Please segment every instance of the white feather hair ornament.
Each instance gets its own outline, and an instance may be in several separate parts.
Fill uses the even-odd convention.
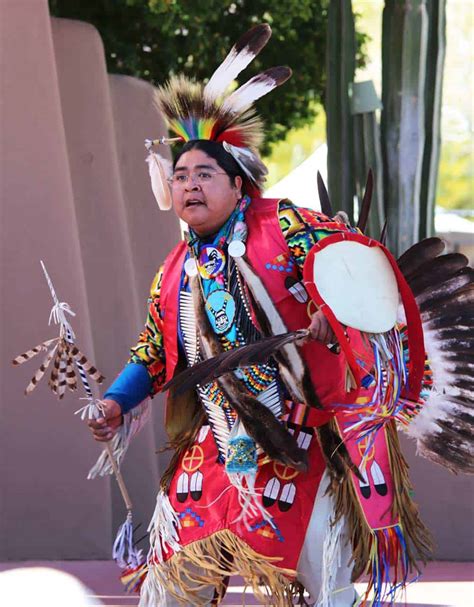
[[[258,184],[258,182],[264,179],[268,172],[267,168],[265,166],[257,156],[250,148],[238,147],[224,141],[223,144],[224,149],[231,155],[252,183]],[[251,166],[254,170],[253,174],[249,168]]]
[[[172,199],[171,192],[168,180],[171,176],[172,170],[172,162],[164,158],[151,150],[146,159],[148,164],[152,190],[160,210],[170,210],[172,206]]]

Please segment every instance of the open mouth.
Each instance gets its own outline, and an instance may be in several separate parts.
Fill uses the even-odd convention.
[[[204,205],[204,202],[200,200],[196,199],[185,200],[185,208],[196,207],[194,206]]]

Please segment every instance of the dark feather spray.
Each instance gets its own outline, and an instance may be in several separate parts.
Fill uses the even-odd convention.
[[[226,351],[212,358],[200,362],[179,373],[163,386],[162,391],[174,388],[176,396],[199,384],[205,384],[235,369],[266,362],[277,350],[288,343],[302,339],[308,336],[308,331],[304,329],[275,336],[268,337],[241,347]]]
[[[472,338],[474,327],[473,305],[474,301],[474,273],[465,256],[458,253],[442,255],[444,244],[438,238],[429,238],[415,245],[402,255],[398,263],[416,297],[422,319],[427,355],[432,371],[433,385],[420,412],[407,428],[408,435],[417,440],[418,452],[435,462],[444,466],[455,472],[474,473],[473,434],[474,384],[473,380],[474,360],[474,350]]]
[[[232,374],[219,379],[219,384],[244,425],[247,432],[263,450],[269,456],[284,464],[304,471],[307,467],[307,452],[299,447],[294,436],[288,432],[284,425],[268,410],[266,406],[242,389],[239,383]],[[210,358],[222,354],[222,347],[212,329],[206,314],[201,292],[195,276],[190,280],[202,349],[205,356]]]

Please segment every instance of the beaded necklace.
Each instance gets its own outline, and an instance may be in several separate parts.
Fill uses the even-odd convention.
[[[247,234],[247,228],[244,218],[245,212],[250,202],[250,197],[244,196],[238,203],[231,215],[218,232],[209,239],[200,239],[191,228],[188,244],[192,255],[186,262],[185,269],[188,274],[194,274],[198,276],[199,281],[205,303],[206,313],[213,329],[218,335],[224,336],[232,345],[240,342],[236,320],[236,301],[230,290],[231,257],[233,253],[238,255],[245,253],[245,241]]]
[[[245,254],[245,244],[248,230],[245,221],[245,213],[251,201],[248,196],[244,196],[238,203],[227,221],[215,235],[206,239],[199,238],[191,228],[189,233],[188,244],[191,253],[185,263],[185,270],[188,275],[197,275],[206,305],[206,313],[214,330],[218,334],[225,351],[258,339],[259,333],[253,323],[248,297],[241,277],[232,258]],[[260,364],[236,371],[236,375],[243,382],[250,393],[257,395],[268,387],[276,376],[275,366],[268,364]]]

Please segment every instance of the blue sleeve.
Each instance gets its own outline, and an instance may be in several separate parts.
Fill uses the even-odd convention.
[[[125,414],[149,396],[151,388],[151,380],[148,371],[144,365],[136,363],[128,363],[106,392],[104,398],[115,400],[120,406],[123,414]]]

